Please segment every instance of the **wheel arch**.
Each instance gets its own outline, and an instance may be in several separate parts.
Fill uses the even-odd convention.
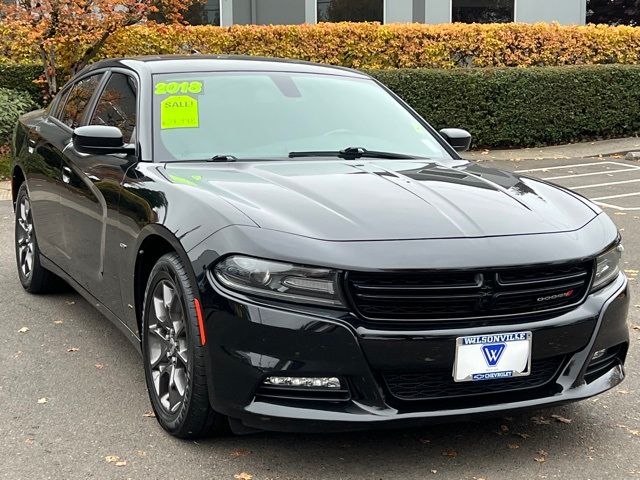
[[[164,255],[168,253],[177,253],[184,265],[197,294],[198,286],[189,257],[183,247],[180,241],[172,232],[162,225],[154,224],[145,227],[139,237],[136,253],[133,281],[134,297],[134,305],[138,330],[138,334],[141,335],[142,313],[146,286],[152,269],[159,259]]]
[[[17,165],[15,165],[12,171],[11,183],[12,195],[12,202],[15,210],[16,203],[19,187],[26,181],[26,177],[21,167]]]

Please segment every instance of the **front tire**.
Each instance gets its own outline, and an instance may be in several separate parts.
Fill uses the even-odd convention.
[[[26,185],[24,182],[20,187],[16,199],[15,224],[15,240],[16,260],[20,282],[25,290],[32,294],[46,293],[54,290],[59,286],[55,275],[43,267],[40,262],[40,252],[37,241],[31,205]]]
[[[150,273],[145,292],[142,328],[142,345],[145,374],[149,396],[158,422],[170,434],[184,439],[197,438],[225,431],[227,424],[225,417],[213,411],[209,402],[205,364],[205,347],[201,345],[194,300],[195,292],[183,263],[177,253],[169,253],[160,258]]]

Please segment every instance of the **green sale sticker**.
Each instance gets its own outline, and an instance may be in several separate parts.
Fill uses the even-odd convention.
[[[175,95],[166,98],[161,103],[161,129],[190,128],[199,128],[199,121],[198,100],[187,95]]]

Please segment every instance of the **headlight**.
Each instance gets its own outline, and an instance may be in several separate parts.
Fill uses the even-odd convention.
[[[259,296],[300,303],[309,303],[327,306],[343,306],[339,293],[337,272],[329,269],[307,267],[281,262],[271,261],[236,255],[227,258],[216,265],[213,270],[215,278],[222,286],[235,291]]]
[[[614,247],[603,254],[597,257],[596,264],[596,271],[592,288],[593,291],[603,287],[614,280],[618,275],[620,271],[619,265],[624,248],[619,244]]]

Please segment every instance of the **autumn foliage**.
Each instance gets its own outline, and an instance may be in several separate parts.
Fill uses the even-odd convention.
[[[317,25],[271,26],[240,26],[226,27],[146,24],[120,28],[105,42],[97,57],[114,57],[135,55],[188,53],[243,54],[293,58],[357,68],[440,68],[505,66],[520,67],[595,64],[640,64],[640,27],[595,25],[581,26],[562,26],[555,24],[451,24],[444,25],[352,23],[322,23]],[[24,23],[17,25],[0,23],[0,57],[27,61],[39,58],[39,39]],[[96,36],[76,31],[75,35],[61,35],[52,40],[60,65],[68,69],[75,64],[90,43],[87,39]],[[121,3],[121,0],[100,0]]]
[[[161,9],[167,18],[179,21],[182,13],[191,2],[187,3],[182,0],[18,0],[14,2],[1,2],[0,7],[0,15],[3,20],[0,33],[9,53],[14,48],[18,50],[18,58],[25,56],[30,60],[42,61],[50,95],[57,91],[57,71],[61,67],[73,73],[80,70],[95,58],[111,35],[123,28],[140,23],[149,15]]]

